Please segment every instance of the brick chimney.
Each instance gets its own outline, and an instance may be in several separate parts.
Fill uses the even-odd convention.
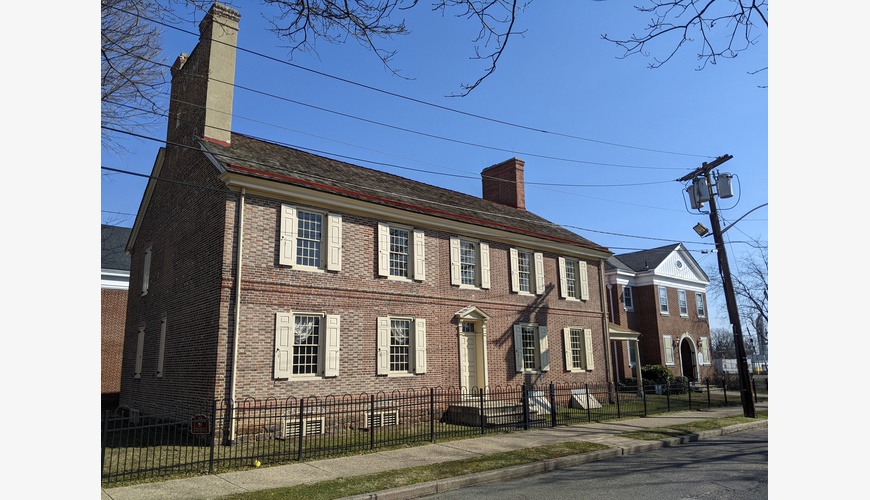
[[[200,41],[190,54],[181,54],[171,68],[172,86],[167,140],[187,144],[201,136],[226,143],[230,142],[237,39],[240,15],[236,10],[215,2],[200,24]]]
[[[519,209],[525,210],[524,183],[524,161],[518,158],[513,158],[501,163],[488,167],[481,172],[483,187],[483,198],[487,200]]]

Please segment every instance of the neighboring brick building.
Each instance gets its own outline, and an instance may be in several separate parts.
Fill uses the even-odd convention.
[[[657,248],[612,256],[607,262],[605,273],[609,299],[608,310],[616,330],[628,329],[640,334],[637,342],[614,342],[614,365],[617,379],[636,376],[634,348],[638,345],[641,365],[660,364],[666,366],[676,376],[686,376],[692,381],[702,381],[713,376],[713,366],[711,358],[710,331],[707,312],[706,293],[709,278],[682,244],[673,244]]]
[[[130,270],[130,257],[123,252],[131,231],[129,228],[107,225],[101,225],[101,409],[112,409],[117,406],[120,390],[121,372],[128,293],[127,294]]]
[[[513,158],[482,171],[483,199],[230,132],[238,12],[216,4],[202,23],[200,44],[174,64],[167,147],[159,152],[127,249],[132,259],[121,399],[126,406],[233,398],[279,398],[384,392],[429,387],[490,387],[527,383],[609,381],[604,269],[610,251],[525,210],[522,160]]]

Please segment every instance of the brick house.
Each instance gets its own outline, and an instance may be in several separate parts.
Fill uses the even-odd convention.
[[[435,387],[477,388],[524,384],[610,382],[604,265],[611,251],[525,210],[523,160],[513,158],[483,170],[481,198],[319,156],[231,131],[232,96],[239,13],[216,3],[200,25],[201,41],[189,55],[183,53],[172,67],[172,91],[166,147],[159,151],[126,249],[132,259],[121,395],[124,406],[197,400],[356,394]]]
[[[101,229],[101,409],[112,409],[117,406],[120,392],[121,370],[130,268],[130,257],[125,254],[124,250],[131,232],[130,228],[102,224]]]
[[[706,288],[710,280],[682,243],[652,249],[612,256],[607,260],[605,274],[608,294],[612,339],[618,335],[613,332],[634,332],[638,342],[617,342],[613,344],[615,378],[636,377],[638,356],[642,365],[663,364],[676,376],[686,376],[692,381],[702,381],[713,376],[710,337],[706,300]]]

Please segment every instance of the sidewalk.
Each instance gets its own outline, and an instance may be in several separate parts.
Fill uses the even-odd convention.
[[[655,441],[641,441],[618,437],[621,433],[657,427],[663,427],[713,418],[742,415],[742,406],[734,406],[699,411],[681,412],[627,420],[521,431],[388,451],[241,471],[113,488],[103,488],[102,500],[199,500],[216,499],[226,495],[298,485],[462,459],[543,445],[574,441],[592,442],[608,445],[611,449],[414,485],[353,497],[357,499],[399,500],[419,497],[475,484],[528,475],[602,459],[647,451],[687,441],[686,437]],[[701,440],[726,433],[767,426],[767,419],[704,432],[696,438]],[[756,404],[756,410],[767,410],[767,403]]]

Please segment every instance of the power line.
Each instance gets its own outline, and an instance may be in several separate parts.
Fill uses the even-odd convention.
[[[700,158],[710,158],[710,156],[646,148],[611,142],[538,128],[476,114],[437,104],[385,90],[365,84],[312,69],[264,54],[259,52],[235,45],[236,50],[251,54],[281,64],[337,81],[419,104],[469,117],[538,133],[616,147],[657,153]],[[112,6],[113,8],[133,16],[139,17],[151,22],[198,38],[200,33],[187,30],[149,17]],[[214,40],[218,43],[226,44],[226,42]],[[156,64],[163,64],[158,62],[151,61]]]

